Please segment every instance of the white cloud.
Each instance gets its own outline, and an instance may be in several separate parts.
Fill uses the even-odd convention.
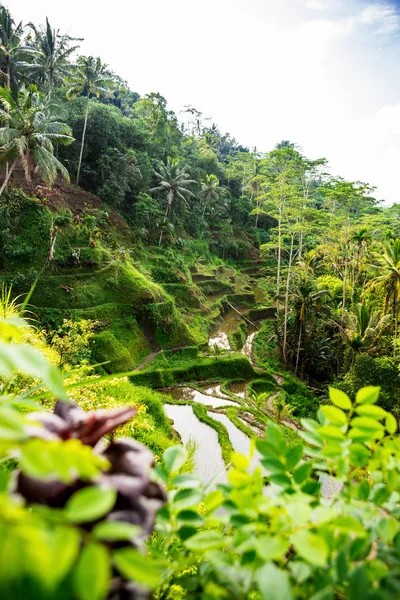
[[[328,8],[328,4],[327,0],[304,0],[304,3],[305,7],[311,10],[322,11],[326,10]]]
[[[185,104],[190,104],[213,118],[223,132],[228,131],[242,144],[268,152],[281,138],[297,142],[312,159],[323,155],[330,161],[333,173],[354,180],[364,180],[378,186],[378,195],[391,202],[400,200],[398,174],[400,162],[400,86],[398,57],[400,48],[398,11],[390,0],[204,0],[154,0],[140,3],[120,0],[111,14],[104,3],[99,3],[94,14],[92,3],[73,0],[63,3],[52,0],[9,0],[11,12],[25,22],[43,20],[47,14],[51,23],[72,35],[85,37],[81,52],[99,55],[139,93],[158,91],[167,98],[170,107],[178,113]]]
[[[362,11],[358,19],[359,22],[368,26],[373,26],[378,34],[389,35],[398,31],[400,27],[400,18],[395,6],[393,5],[371,4]]]

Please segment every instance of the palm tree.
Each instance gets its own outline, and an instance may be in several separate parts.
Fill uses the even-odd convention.
[[[308,318],[311,312],[315,314],[321,313],[322,307],[322,299],[329,294],[328,290],[317,290],[314,283],[310,278],[302,277],[294,289],[291,294],[291,299],[299,324],[299,332],[296,357],[296,373],[298,369],[301,347],[304,342],[306,335]]]
[[[220,196],[219,179],[213,174],[209,174],[211,175],[206,175],[206,179],[201,185],[201,191],[200,193],[203,200],[203,208],[202,217],[204,217],[206,209],[212,199],[218,200]]]
[[[86,106],[84,124],[81,142],[81,146],[77,172],[76,179],[76,185],[79,185],[80,172],[83,154],[88,117],[90,97],[94,96],[99,98],[102,93],[107,96],[111,95],[110,87],[113,81],[111,75],[107,70],[107,65],[101,63],[100,58],[88,57],[82,56],[78,58],[77,67],[70,80],[71,84],[67,92],[67,99],[81,95],[86,96]]]
[[[371,234],[369,228],[365,227],[361,227],[360,229],[355,230],[350,233],[350,241],[355,249],[355,263],[353,266],[353,275],[352,280],[353,294],[354,298],[355,284],[358,280],[360,271],[360,264],[363,259],[365,255],[365,250],[368,244],[371,240]]]
[[[32,24],[29,25],[33,29],[35,36],[34,40],[26,48],[32,53],[34,59],[32,63],[21,63],[33,75],[35,80],[43,84],[48,85],[48,98],[50,99],[52,94],[53,84],[70,75],[73,68],[69,60],[72,53],[78,49],[78,45],[71,46],[71,42],[81,41],[80,39],[71,37],[65,34],[60,34],[60,31],[52,28],[46,16],[46,25],[37,28]]]
[[[355,306],[355,312],[351,314],[345,314],[344,327],[340,327],[345,337],[345,341],[351,350],[352,354],[352,367],[354,368],[356,355],[363,351],[367,351],[371,353],[374,349],[383,332],[390,322],[390,315],[382,315],[382,311],[373,311],[370,306],[360,303]]]
[[[179,160],[168,156],[166,165],[161,164],[159,171],[155,171],[155,175],[159,180],[159,185],[149,191],[154,192],[162,192],[166,194],[167,203],[164,218],[164,225],[166,222],[169,214],[175,201],[181,200],[188,206],[187,198],[195,196],[187,187],[197,182],[189,178],[184,166],[181,166]],[[160,234],[159,245],[161,245],[163,234],[163,229]]]
[[[385,307],[385,313],[391,305],[395,328],[395,341],[397,340],[398,334],[399,306],[400,296],[400,238],[395,239],[382,242],[383,253],[377,255],[377,261],[380,267],[381,274],[370,282],[367,286],[372,287],[382,282],[386,290]]]
[[[0,108],[0,118],[5,121],[6,125],[0,128],[0,146],[1,158],[3,162],[13,161],[0,190],[0,195],[4,192],[15,167],[19,159],[24,167],[26,182],[30,185],[32,164],[35,164],[43,179],[50,184],[54,183],[58,170],[66,180],[70,178],[66,169],[54,155],[54,144],[68,145],[73,141],[72,132],[68,125],[57,121],[55,116],[51,114],[48,103],[43,103],[36,87],[32,84],[27,90],[23,89],[15,101],[9,88],[0,87],[0,102],[3,108]]]
[[[8,88],[15,90],[16,86],[15,75],[15,67],[17,63],[17,58],[21,48],[21,39],[23,32],[22,22],[16,25],[9,11],[4,6],[0,6],[0,54],[1,74],[4,78],[5,84]]]

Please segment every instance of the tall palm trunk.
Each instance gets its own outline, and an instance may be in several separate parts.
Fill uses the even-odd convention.
[[[342,320],[344,316],[346,305],[346,295],[348,267],[348,248],[349,244],[348,225],[348,217],[346,218],[345,233],[345,257],[344,255],[345,262],[344,266],[343,285],[342,308]]]
[[[168,215],[171,205],[171,201],[169,197],[168,198],[167,205],[165,213],[163,223],[163,227],[166,224]],[[160,246],[163,238],[164,229],[161,229],[160,238],[159,236],[159,241],[158,245]]]
[[[2,195],[4,191],[7,187],[12,174],[15,167],[18,161],[18,156],[14,161],[10,168],[9,168],[4,181],[0,189],[0,196]]]
[[[288,316],[289,298],[289,291],[290,285],[291,271],[293,259],[294,235],[293,233],[291,236],[291,241],[289,259],[286,283],[285,303],[284,310],[284,325],[283,348],[283,359],[285,364],[287,364],[287,334],[288,330],[287,323]]]
[[[300,312],[300,321],[299,334],[297,347],[296,360],[295,372],[297,373],[298,371],[299,359],[300,355],[301,345],[303,335],[303,331],[305,312],[305,306],[303,301]]]
[[[86,130],[88,118],[89,102],[89,91],[87,94],[86,109],[84,125],[82,136],[80,153],[78,167],[76,179],[76,185],[79,185],[80,172],[83,154]]]
[[[207,192],[205,199],[204,207],[203,208],[202,217],[204,218],[205,213],[206,209],[207,206],[210,200],[211,196],[211,192]]]
[[[277,269],[276,292],[276,308],[279,316],[279,295],[280,291],[281,269],[281,262],[282,250],[281,246],[282,236],[282,201],[280,201],[279,210],[278,233],[278,262]]]
[[[54,67],[52,66],[51,65],[49,72],[49,86],[48,99],[50,100],[52,96],[53,80]]]

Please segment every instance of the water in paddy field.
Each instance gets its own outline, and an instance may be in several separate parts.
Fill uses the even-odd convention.
[[[229,384],[228,388],[230,392],[241,398],[245,398],[248,384],[245,382],[237,382],[239,383],[235,383]]]
[[[209,339],[209,347],[218,346],[222,349],[229,350],[231,349],[228,338],[228,335],[236,331],[241,323],[242,319],[236,310],[230,309],[223,316],[223,320],[211,333]],[[238,310],[241,314],[245,314],[250,309],[246,308],[238,308]]]
[[[168,417],[173,420],[174,429],[180,434],[182,440],[185,444],[192,440],[196,442],[196,453],[195,458],[196,468],[195,472],[204,483],[208,483],[213,478],[218,475],[216,483],[222,483],[227,481],[225,467],[216,431],[207,425],[198,420],[190,405],[178,405],[164,404],[164,409]]]
[[[251,362],[253,362],[252,358],[253,348],[253,343],[256,332],[251,332],[253,333],[249,334],[243,347],[241,352],[244,356],[248,357]]]
[[[238,406],[238,404],[228,399],[215,396],[210,393],[219,394],[218,389],[221,386],[216,386],[211,388],[204,393],[200,392],[200,391],[190,387],[176,387],[171,389],[166,392],[176,400],[191,400],[198,403],[215,408],[218,408],[226,406]]]
[[[233,424],[227,416],[223,414],[208,412],[207,414],[213,419],[218,421],[224,425],[228,432],[229,438],[233,447],[234,451],[242,454],[248,457],[250,450],[250,446],[251,442],[249,438]],[[261,456],[256,449],[250,463],[250,468],[252,472],[256,467],[260,465],[260,460]]]

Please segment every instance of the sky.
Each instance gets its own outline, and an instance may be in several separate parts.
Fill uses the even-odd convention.
[[[48,15],[51,25],[71,35],[84,38],[79,53],[99,56],[138,93],[160,92],[167,100],[169,107],[184,120],[183,106],[191,105],[215,122],[222,132],[228,132],[242,144],[267,153],[282,139],[297,143],[309,158],[328,158],[332,175],[339,175],[353,181],[365,181],[377,187],[375,196],[389,205],[400,200],[400,0],[140,0],[97,0],[70,0],[63,2],[51,0],[3,0],[17,21],[41,23]]]

